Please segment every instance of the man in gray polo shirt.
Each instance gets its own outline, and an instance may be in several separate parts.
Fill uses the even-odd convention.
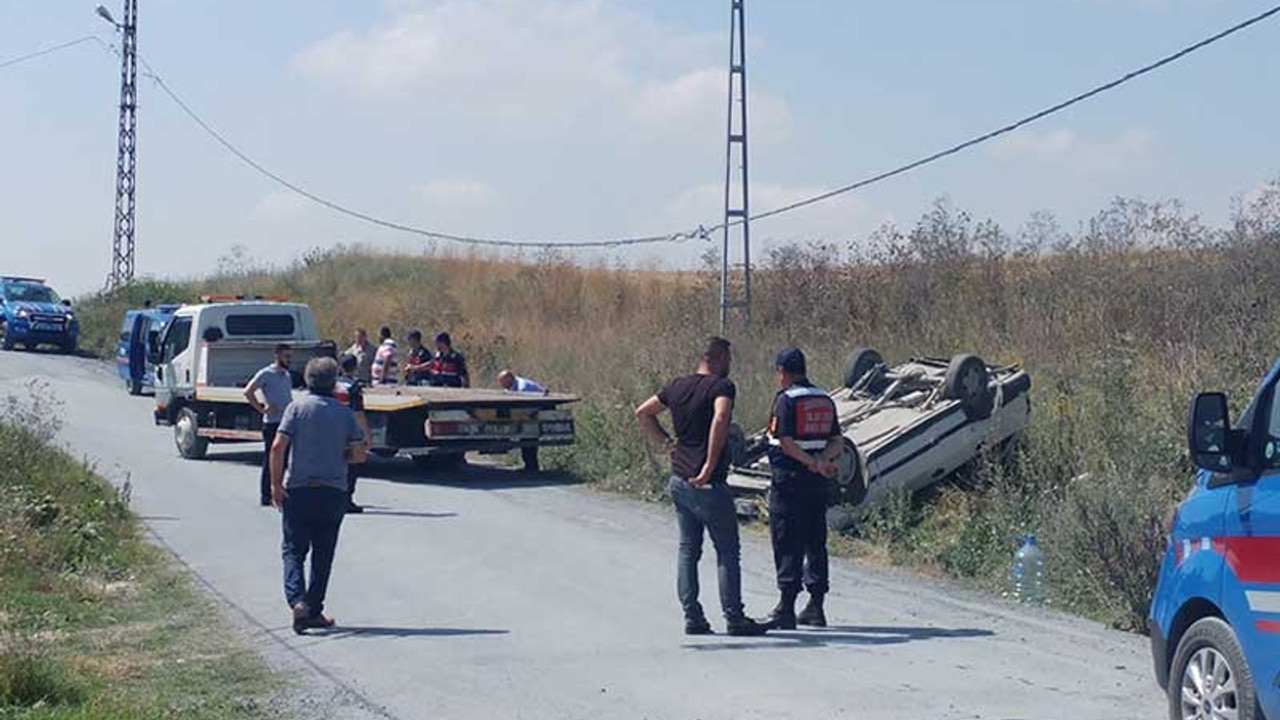
[[[290,370],[292,350],[287,344],[276,345],[272,364],[258,371],[245,388],[244,395],[250,405],[262,415],[264,450],[260,480],[260,505],[265,506],[271,505],[270,472],[269,459],[276,433],[284,413],[291,402],[293,382]],[[257,397],[260,390],[262,394],[262,401]]]
[[[364,438],[354,412],[348,405],[334,397],[339,365],[331,358],[317,358],[309,361],[304,372],[309,394],[285,410],[271,453],[271,502],[282,511],[284,587],[285,597],[293,613],[293,630],[302,635],[307,629],[332,627],[335,621],[323,614],[324,602],[341,525],[349,503],[348,484],[348,463],[363,463]],[[309,580],[303,573],[308,553],[311,557]]]

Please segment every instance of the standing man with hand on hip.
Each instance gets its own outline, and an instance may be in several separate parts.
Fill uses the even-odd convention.
[[[286,410],[271,452],[272,503],[282,511],[282,548],[284,593],[293,615],[292,628],[301,635],[308,629],[333,627],[335,621],[322,613],[340,529],[348,504],[348,464],[364,462],[365,440],[353,410],[334,396],[338,375],[338,363],[331,358],[320,357],[309,361],[304,372],[309,394]],[[308,554],[310,558],[310,575],[307,579],[304,569]]]
[[[356,328],[354,342],[343,354],[355,356],[357,363],[355,377],[365,386],[372,385],[372,369],[378,348],[370,341],[367,331],[363,328]]]
[[[698,563],[701,557],[704,529],[710,536],[717,555],[720,600],[730,636],[756,636],[765,634],[769,628],[746,616],[741,597],[740,540],[735,505],[726,481],[729,461],[725,452],[736,389],[729,377],[731,365],[730,342],[715,336],[708,341],[695,374],[678,377],[634,411],[649,439],[669,450],[673,465],[669,488],[676,511],[680,535],[678,563],[678,595],[684,611],[686,635],[713,634],[699,601]],[[670,437],[658,421],[659,414],[671,411],[676,438]]]
[[[795,629],[798,624],[825,628],[824,598],[829,589],[826,512],[829,501],[828,480],[838,473],[833,460],[844,451],[844,442],[834,402],[826,392],[808,381],[805,356],[798,348],[786,348],[776,358],[776,376],[780,390],[775,398],[769,424],[769,456],[772,478],[769,494],[769,521],[780,599],[770,616],[771,625],[781,629]],[[810,593],[809,603],[797,617],[794,605],[802,587]]]
[[[290,369],[292,350],[286,343],[275,346],[273,363],[257,372],[245,388],[244,395],[249,404],[262,416],[263,423],[262,430],[264,449],[260,481],[260,506],[271,506],[270,457],[275,437],[285,410],[291,404],[293,383]],[[264,400],[257,399],[260,390]]]

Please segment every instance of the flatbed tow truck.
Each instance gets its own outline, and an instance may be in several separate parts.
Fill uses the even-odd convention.
[[[301,370],[310,358],[336,355],[335,343],[318,339],[311,310],[305,305],[267,299],[211,297],[201,304],[181,307],[174,313],[155,352],[156,424],[173,427],[177,451],[186,459],[203,459],[212,443],[261,442],[261,418],[244,397],[244,388],[258,369],[269,364],[276,344],[287,344],[293,349],[294,397],[304,394]],[[517,393],[483,389],[382,386],[365,389],[365,409],[370,428],[373,455],[384,457],[402,456],[424,463],[434,456],[460,460],[467,452],[498,454],[525,448],[569,445],[574,442],[574,420],[567,406],[578,401],[577,396],[551,393]]]

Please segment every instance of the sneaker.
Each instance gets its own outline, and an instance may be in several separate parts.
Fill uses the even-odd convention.
[[[321,614],[317,614],[306,617],[303,621],[304,629],[326,629],[334,627],[336,621],[331,617]]]
[[[730,636],[743,637],[748,637],[763,636],[771,629],[770,625],[762,623],[748,617],[743,617],[729,621],[727,631]]]
[[[695,619],[686,619],[685,624],[685,634],[690,636],[715,635],[714,631],[707,620],[704,618],[697,618]]]
[[[827,627],[827,622],[824,610],[822,597],[811,595],[810,600],[803,609],[796,617],[796,622],[800,625],[823,628]]]
[[[797,617],[795,614],[794,607],[790,606],[785,603],[779,603],[771,612],[768,618],[769,626],[774,629],[787,630],[795,630],[797,627]]]
[[[364,512],[364,508],[358,504],[352,503],[348,505],[348,506],[345,512],[348,514],[359,514]]]

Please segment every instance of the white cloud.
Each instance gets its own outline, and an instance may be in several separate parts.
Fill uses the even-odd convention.
[[[258,199],[253,211],[254,219],[271,222],[295,220],[306,213],[309,208],[309,201],[290,191],[283,190],[269,193]]]
[[[990,152],[996,158],[1008,160],[1027,160],[1085,175],[1113,174],[1134,168],[1148,160],[1155,145],[1155,137],[1150,131],[1143,129],[1130,129],[1112,137],[1085,138],[1070,129],[1061,128],[1043,131],[1023,130],[1005,137],[992,146]]]
[[[429,203],[437,205],[457,205],[476,206],[489,204],[498,197],[496,191],[486,182],[479,180],[457,179],[437,179],[418,187],[418,194]]]
[[[391,4],[388,16],[372,29],[343,31],[309,46],[296,56],[293,65],[305,76],[362,96],[366,101],[413,106],[426,115],[450,114],[538,134],[560,133],[576,127],[606,128],[624,122],[623,131],[666,131],[683,126],[716,127],[724,123],[727,70],[721,62],[723,38],[670,29],[614,0],[408,0]],[[752,88],[753,138],[765,141],[787,137],[792,120],[785,101],[760,88]]]

